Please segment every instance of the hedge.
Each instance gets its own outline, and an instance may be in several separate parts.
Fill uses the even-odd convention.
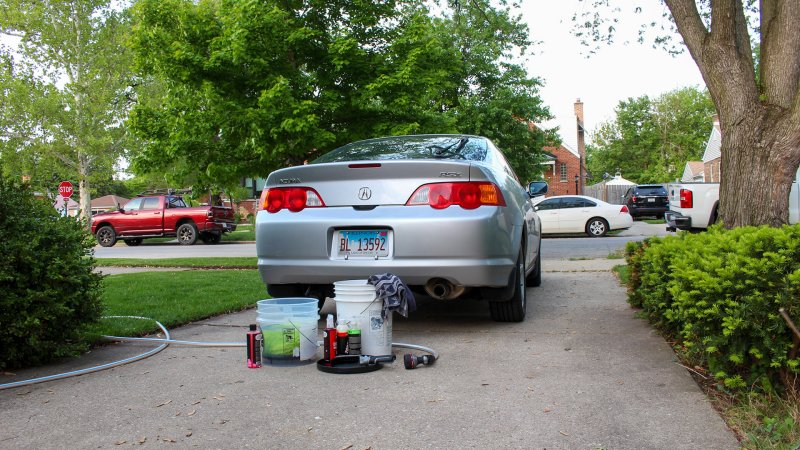
[[[759,227],[744,227],[731,230],[715,227],[698,234],[687,233],[629,243],[626,249],[630,278],[628,287],[629,303],[642,309],[648,319],[671,337],[675,338],[685,355],[709,368],[714,377],[730,389],[758,387],[771,392],[778,386],[797,390],[800,370],[799,348],[779,311],[783,307],[796,324],[800,322],[800,225],[779,228]]]
[[[54,209],[49,200],[36,198],[27,185],[12,182],[0,176],[0,228],[2,235],[0,242],[0,369],[37,365],[56,358],[75,354],[86,347],[80,340],[81,333],[86,325],[97,320],[101,313],[101,276],[93,271],[94,261],[90,254],[94,243],[84,223],[73,217],[63,217]]]

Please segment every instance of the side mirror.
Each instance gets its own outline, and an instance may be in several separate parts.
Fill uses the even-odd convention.
[[[528,195],[532,198],[545,195],[548,190],[548,184],[544,181],[534,181],[528,184]]]
[[[535,206],[534,207],[534,211],[539,211],[539,209],[540,209],[538,205],[537,205]]]

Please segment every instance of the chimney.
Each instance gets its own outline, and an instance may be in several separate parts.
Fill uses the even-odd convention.
[[[579,97],[574,104],[574,110],[576,118],[577,140],[578,151],[580,159],[579,164],[579,179],[580,181],[579,192],[583,192],[585,185],[585,173],[584,169],[586,162],[585,132],[584,125],[584,107]]]

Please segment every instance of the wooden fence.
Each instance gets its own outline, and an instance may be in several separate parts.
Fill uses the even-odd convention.
[[[622,204],[623,200],[622,198],[631,186],[629,185],[609,185],[602,183],[584,187],[584,195],[586,195],[606,202],[612,204]]]

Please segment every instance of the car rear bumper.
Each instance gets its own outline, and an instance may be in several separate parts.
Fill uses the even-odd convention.
[[[609,225],[609,230],[625,230],[630,228],[633,224],[633,217],[629,214],[621,214],[617,217],[610,218]]]
[[[383,206],[367,211],[357,211],[349,207],[307,209],[299,213],[284,211],[275,214],[259,211],[256,226],[256,243],[259,271],[266,284],[328,284],[339,280],[367,278],[371,275],[388,272],[393,273],[411,285],[421,285],[433,278],[443,278],[457,285],[505,287],[516,262],[521,236],[520,227],[512,225],[507,208],[485,206],[469,211],[453,207],[437,211],[427,207]],[[384,229],[390,232],[392,241],[389,256],[376,259],[354,258],[345,259],[335,255],[333,244],[337,231],[344,229]]]
[[[661,217],[667,210],[666,206],[629,206],[631,216],[632,215],[651,215]]]
[[[666,211],[664,214],[664,219],[665,219],[667,231],[686,230],[691,229],[691,217],[684,216],[677,212],[671,211]]]
[[[207,222],[206,228],[200,231],[212,231],[229,232],[236,231],[237,225],[233,223],[229,222]]]

